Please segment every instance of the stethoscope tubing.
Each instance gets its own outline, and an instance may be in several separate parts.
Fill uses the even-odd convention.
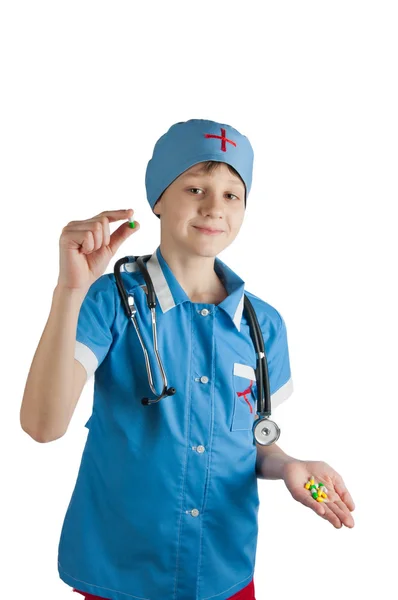
[[[145,265],[145,259],[149,259],[151,255],[143,255],[141,256],[126,256],[115,262],[114,269],[115,279],[125,312],[128,318],[132,320],[134,326],[144,353],[150,388],[155,395],[155,399],[144,398],[140,401],[145,405],[157,403],[164,397],[175,393],[176,389],[172,387],[167,388],[167,379],[158,350],[156,324],[156,296],[152,280]],[[136,261],[147,285],[147,303],[151,313],[152,324],[153,342],[157,363],[162,375],[163,383],[163,392],[158,397],[154,385],[149,356],[139,329],[136,317],[136,309],[134,303],[134,296],[128,295],[122,282],[121,271],[122,264]],[[271,413],[271,405],[269,376],[263,337],[256,313],[248,297],[244,293],[244,308],[256,354],[256,367],[255,371],[257,387],[257,412],[260,420],[254,426],[255,437],[260,440],[262,435],[260,431],[263,421],[267,421],[276,431],[276,439],[278,439],[280,431],[276,424],[267,420]],[[271,430],[264,428],[263,432]]]
[[[244,308],[247,312],[249,316],[248,321],[251,334],[257,357],[256,372],[257,391],[258,401],[258,414],[261,416],[270,416],[271,412],[270,389],[268,369],[263,338],[256,313],[250,301],[246,295],[244,295]]]

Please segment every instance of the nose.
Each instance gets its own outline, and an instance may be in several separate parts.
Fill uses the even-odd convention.
[[[218,216],[222,216],[224,213],[224,203],[225,201],[222,194],[214,192],[208,192],[203,200],[201,204],[201,209],[202,213],[211,215],[215,217]]]

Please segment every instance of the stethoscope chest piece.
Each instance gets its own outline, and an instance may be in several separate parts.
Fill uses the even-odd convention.
[[[253,434],[255,439],[258,444],[266,446],[272,444],[277,441],[280,435],[280,429],[275,422],[270,420],[267,418],[260,418],[255,421],[253,428]]]

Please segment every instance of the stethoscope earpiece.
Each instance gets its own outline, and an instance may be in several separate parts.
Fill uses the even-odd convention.
[[[176,392],[176,388],[172,387],[164,391],[160,396],[153,400],[150,400],[148,397],[142,398],[141,403],[144,405],[149,405],[159,401],[164,397],[174,395]]]

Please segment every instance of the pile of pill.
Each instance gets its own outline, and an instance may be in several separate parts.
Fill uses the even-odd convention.
[[[315,484],[315,481],[313,476],[311,476],[311,477],[304,487],[312,492],[311,493],[311,494],[313,498],[319,502],[323,502],[327,497],[327,490],[323,483],[321,481],[319,484]]]

